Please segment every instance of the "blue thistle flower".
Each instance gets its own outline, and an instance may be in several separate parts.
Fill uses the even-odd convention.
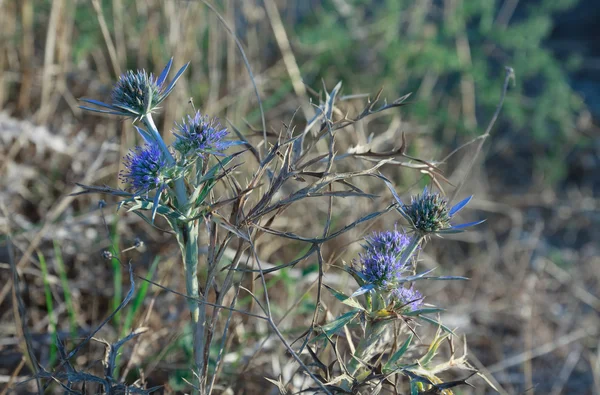
[[[398,256],[403,252],[410,242],[410,237],[404,233],[397,230],[397,226],[393,231],[375,232],[370,236],[366,237],[365,240],[369,246],[368,248],[374,251],[389,255]]]
[[[191,155],[197,155],[205,158],[207,154],[222,155],[221,152],[233,143],[224,140],[228,133],[227,129],[220,124],[217,118],[210,119],[207,115],[202,115],[198,110],[193,117],[188,115],[187,120],[184,118],[181,124],[176,124],[177,130],[173,132],[176,138],[173,147],[184,157]]]
[[[112,91],[110,104],[90,99],[80,99],[84,101],[100,108],[80,106],[80,108],[91,111],[108,114],[130,117],[134,118],[135,120],[140,119],[156,110],[171,92],[181,75],[188,68],[189,63],[185,64],[177,73],[172,81],[166,85],[166,78],[168,75],[173,61],[172,57],[159,76],[155,78],[152,73],[148,74],[145,70],[129,71],[120,76]]]
[[[394,231],[380,232],[374,232],[371,236],[366,238],[367,245],[363,246],[366,250],[363,254],[359,254],[359,261],[362,266],[362,274],[367,282],[378,287],[387,288],[394,286],[400,279],[405,271],[411,268],[406,263],[401,261],[400,256],[410,243],[410,238],[396,229]]]
[[[407,288],[401,286],[395,289],[391,293],[391,299],[395,304],[395,305],[400,307],[404,310],[414,311],[420,309],[423,303],[423,295],[417,290],[413,287]]]
[[[140,193],[147,192],[156,188],[162,188],[170,178],[169,171],[170,165],[160,149],[154,145],[146,145],[142,147],[139,146],[129,151],[124,160],[125,169],[121,171],[119,177],[124,182],[130,184],[135,193]]]
[[[415,231],[423,235],[434,233],[442,234],[445,233],[457,233],[463,231],[464,228],[482,223],[483,221],[479,221],[458,225],[452,225],[451,222],[452,217],[468,204],[473,197],[470,196],[450,208],[448,206],[448,200],[444,198],[441,194],[431,192],[425,187],[422,195],[412,196],[410,205],[405,204],[395,195],[396,199],[400,205],[398,209],[401,214],[408,220]]]

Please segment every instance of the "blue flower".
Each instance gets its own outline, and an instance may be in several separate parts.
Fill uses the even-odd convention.
[[[412,311],[418,310],[422,306],[423,302],[423,297],[421,293],[413,287],[407,288],[401,286],[391,291],[391,300],[394,301],[395,305],[399,307],[403,310],[407,310]]]
[[[370,236],[366,237],[365,240],[368,244],[368,249],[389,255],[399,256],[408,245],[410,242],[410,237],[404,233],[398,231],[396,227],[393,231],[375,232]]]
[[[134,118],[135,120],[140,119],[156,110],[158,107],[172,91],[176,83],[189,64],[184,65],[177,73],[172,81],[166,85],[166,78],[168,75],[173,61],[172,57],[159,76],[157,78],[152,74],[148,74],[145,70],[129,71],[120,76],[111,93],[111,103],[109,104],[90,99],[80,99],[99,108],[80,106],[80,108],[91,111],[108,114],[130,117]]]
[[[468,204],[472,198],[471,195],[450,208],[448,206],[448,200],[440,194],[431,192],[425,187],[422,195],[412,196],[410,204],[405,204],[394,194],[399,204],[398,210],[409,222],[412,228],[417,232],[423,235],[434,233],[442,234],[463,232],[464,228],[482,223],[483,221],[479,221],[458,225],[452,225],[451,222],[452,217]]]
[[[207,154],[221,155],[221,152],[233,143],[224,140],[228,133],[226,128],[222,126],[216,118],[211,119],[206,115],[202,115],[198,110],[193,117],[188,115],[187,120],[184,118],[181,124],[176,124],[177,130],[173,132],[176,138],[173,146],[182,156],[197,155],[205,158]]]
[[[410,238],[403,233],[395,229],[394,231],[382,232],[374,232],[371,236],[366,238],[365,252],[359,255],[359,261],[362,266],[362,274],[367,282],[378,287],[387,288],[394,286],[402,277],[403,273],[410,269],[410,265],[401,262],[400,256],[410,243]]]
[[[143,147],[137,147],[129,152],[125,157],[123,162],[126,168],[120,172],[120,177],[123,182],[130,184],[135,193],[140,193],[147,192],[156,188],[162,187],[170,180],[169,171],[169,165],[161,150],[156,145],[146,145]]]

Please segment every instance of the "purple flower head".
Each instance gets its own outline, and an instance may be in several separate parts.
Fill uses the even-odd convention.
[[[120,177],[123,182],[130,184],[135,193],[146,192],[162,185],[168,181],[169,166],[167,161],[159,148],[155,145],[146,145],[142,147],[137,147],[129,152],[125,157],[123,162],[126,168],[120,172]]]
[[[365,238],[368,245],[367,249],[385,254],[399,256],[408,245],[410,242],[410,238],[405,233],[398,231],[396,227],[393,231],[375,232],[372,235]]]
[[[410,238],[405,234],[395,229],[394,231],[380,232],[375,232],[370,236],[366,238],[365,252],[359,255],[359,261],[362,266],[362,273],[368,283],[374,284],[379,287],[388,288],[393,286],[399,281],[403,274],[408,269],[407,265],[401,262],[400,257],[402,253],[410,243]]]
[[[111,93],[111,102],[110,104],[90,99],[80,99],[83,101],[97,107],[98,108],[82,106],[80,108],[91,111],[108,114],[124,116],[139,119],[155,111],[171,92],[180,76],[185,70],[189,63],[183,66],[177,73],[172,81],[167,84],[166,79],[169,73],[173,61],[172,57],[159,76],[155,77],[152,73],[148,74],[145,70],[129,71],[119,77]]]
[[[391,295],[391,299],[394,301],[396,306],[412,311],[418,310],[422,306],[423,302],[423,297],[421,293],[417,290],[412,287],[411,288],[407,288],[400,286],[392,291]]]
[[[188,115],[186,123],[185,117],[181,124],[176,124],[178,130],[173,132],[176,138],[173,146],[182,156],[195,155],[206,157],[207,154],[221,155],[221,152],[232,144],[224,140],[228,133],[226,128],[222,127],[216,118],[211,119],[206,115],[202,115],[198,110],[193,117]]]
[[[431,233],[456,233],[461,232],[464,228],[484,222],[480,221],[459,225],[452,225],[450,221],[452,217],[468,204],[472,197],[471,196],[461,201],[452,207],[448,207],[448,200],[440,194],[431,192],[425,187],[421,195],[411,196],[411,204],[405,204],[400,201],[400,212],[411,224],[414,230],[424,235]]]

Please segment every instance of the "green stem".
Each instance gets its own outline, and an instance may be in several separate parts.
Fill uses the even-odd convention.
[[[189,299],[187,300],[192,322],[194,363],[195,367],[194,370],[200,380],[198,386],[200,393],[203,393],[202,389],[203,381],[200,374],[203,370],[204,360],[203,356],[204,352],[204,319],[201,319],[201,310],[204,311],[204,308],[201,309],[198,301],[200,298],[198,276],[198,221],[192,221],[181,225],[177,235],[180,246],[184,264],[184,269],[186,285],[186,292]]]
[[[188,307],[190,311],[193,335],[193,348],[195,371],[198,380],[195,393],[204,394],[206,381],[202,373],[205,369],[204,357],[205,349],[205,311],[204,304],[199,303],[202,298],[199,291],[198,270],[198,234],[199,228],[198,219],[196,221],[172,223],[177,233],[177,239],[179,243],[183,259]],[[150,113],[143,117],[143,121],[170,165],[175,165],[175,160],[158,131]],[[187,213],[188,198],[183,176],[174,180],[175,193],[177,201],[177,207],[183,214]]]
[[[354,354],[354,358],[352,358],[347,367],[349,373],[352,377],[357,373],[361,365],[360,360],[364,361],[368,360],[372,351],[373,347],[379,339],[389,321],[380,321],[378,322],[368,322],[365,332],[365,336],[359,343]]]
[[[170,166],[175,164],[175,160],[172,155],[161,136],[154,122],[151,114],[146,114],[142,119],[148,130],[154,137],[154,139],[160,149],[163,153]],[[186,188],[183,178],[181,177],[174,181],[175,193],[177,200],[177,205],[179,210],[185,213],[186,207],[188,203]]]

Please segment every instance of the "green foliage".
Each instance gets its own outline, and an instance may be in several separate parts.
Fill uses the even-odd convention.
[[[498,104],[498,86],[502,85],[504,66],[511,66],[516,72],[516,82],[506,100],[499,133],[506,131],[519,136],[523,143],[532,144],[544,150],[554,159],[569,145],[575,144],[580,137],[574,134],[575,118],[584,105],[568,84],[566,70],[576,64],[576,59],[558,60],[544,44],[552,29],[552,13],[565,10],[576,5],[576,0],[555,1],[547,0],[536,2],[535,7],[522,6],[510,19],[501,14],[502,1],[479,1],[445,2],[437,7],[426,8],[425,3],[402,0],[390,0],[381,5],[374,5],[371,1],[356,0],[352,3],[352,16],[340,16],[337,10],[326,5],[309,20],[295,28],[300,49],[312,49],[312,60],[318,63],[317,69],[325,74],[315,75],[315,86],[323,77],[327,81],[342,79],[352,91],[371,92],[375,86],[385,86],[388,91],[415,92],[409,116],[436,133],[439,145],[448,147],[456,136],[440,133],[444,130],[453,130],[462,135],[482,134],[483,130],[482,120],[488,120]],[[552,160],[554,169],[547,182],[555,182],[564,174]],[[548,171],[552,165],[546,161],[535,159],[537,169]]]
[[[64,301],[67,309],[69,324],[69,332],[72,339],[77,335],[77,327],[76,312],[73,303],[70,289],[66,272],[63,258],[60,246],[58,242],[54,241],[53,245],[54,247],[55,269],[59,276],[64,297]]]

